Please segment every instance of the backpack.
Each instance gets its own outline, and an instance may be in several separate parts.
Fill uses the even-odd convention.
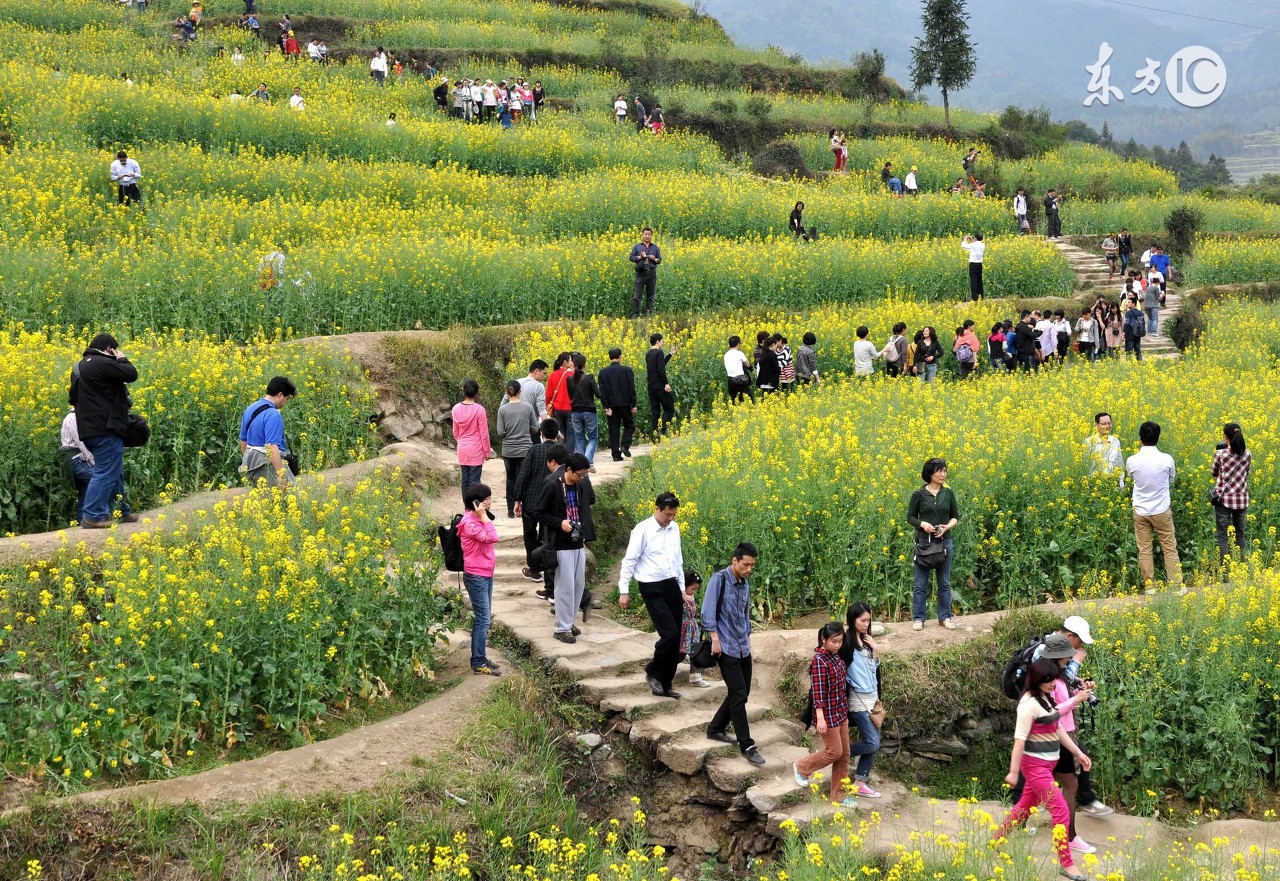
[[[975,359],[975,355],[971,346],[967,342],[960,345],[956,351],[957,360],[964,363],[972,363]]]
[[[456,514],[452,519],[448,527],[442,525],[437,527],[437,533],[444,560],[445,570],[452,572],[462,572],[464,567],[463,551],[459,531],[459,524],[464,514]]]
[[[1043,637],[1037,636],[1028,641],[1024,646],[1013,653],[1008,660],[1003,668],[1001,685],[1004,693],[1009,699],[1017,701],[1021,698],[1024,690],[1027,672],[1033,660],[1034,651],[1043,643]]]
[[[1143,338],[1146,334],[1146,326],[1145,317],[1137,317],[1127,316],[1125,320],[1124,327],[1125,333],[1138,338]]]

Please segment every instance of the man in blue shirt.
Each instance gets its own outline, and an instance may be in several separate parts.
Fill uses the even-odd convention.
[[[265,480],[269,486],[279,486],[281,481],[293,483],[295,475],[286,460],[289,455],[281,411],[287,402],[298,393],[294,384],[286,377],[273,377],[268,384],[264,398],[249,406],[243,414],[239,437],[242,456],[241,469],[251,486],[256,486],[259,480]]]
[[[757,548],[749,542],[742,542],[735,548],[730,565],[712,576],[705,591],[701,612],[703,630],[711,641],[712,655],[716,657],[728,694],[707,727],[707,738],[726,743],[736,743],[745,758],[753,764],[760,765],[766,763],[751,738],[746,708],[750,692],[752,671],[750,604],[748,579],[755,566],[758,554]],[[736,738],[725,731],[731,722]]]
[[[1166,291],[1170,268],[1170,258],[1159,245],[1153,246],[1153,252],[1151,258],[1151,264],[1152,268],[1156,269],[1161,273],[1162,279],[1160,285],[1162,293]]]
[[[653,230],[647,226],[642,232],[642,241],[634,245],[629,257],[635,268],[635,285],[630,314],[631,319],[639,317],[643,298],[644,304],[644,313],[648,315],[653,313],[656,285],[657,267],[662,261],[661,251],[657,245],[653,243]]]

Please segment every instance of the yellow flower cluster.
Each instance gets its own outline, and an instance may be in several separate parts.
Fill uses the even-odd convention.
[[[238,483],[240,460],[238,436],[241,412],[262,396],[271,376],[288,375],[300,389],[285,417],[290,445],[308,470],[366,458],[377,444],[367,419],[373,405],[372,392],[359,365],[349,356],[260,337],[242,348],[196,332],[138,333],[115,326],[115,334],[139,371],[139,380],[129,386],[135,412],[148,419],[153,433],[148,445],[126,453],[126,482],[133,506],[140,510],[154,503],[196,490]],[[66,414],[71,369],[99,329],[46,327],[34,332],[12,324],[0,331],[0,391],[7,405],[0,414],[0,480],[6,491],[0,508],[0,531],[26,532],[64,525],[75,517],[75,491],[60,462],[60,427]]]
[[[1186,285],[1193,287],[1228,284],[1274,281],[1280,277],[1280,238],[1258,238],[1254,239],[1206,239],[1198,242],[1192,260],[1186,270]]]
[[[65,782],[139,767],[156,774],[202,745],[228,749],[251,736],[263,743],[307,737],[307,728],[332,705],[358,699],[375,700],[384,686],[431,662],[434,640],[452,619],[454,604],[435,590],[436,555],[424,538],[412,490],[397,474],[381,470],[350,489],[322,481],[286,491],[263,488],[195,512],[170,531],[138,532],[97,552],[70,545],[52,558],[0,573],[0,731],[23,733],[0,740],[0,764]]]

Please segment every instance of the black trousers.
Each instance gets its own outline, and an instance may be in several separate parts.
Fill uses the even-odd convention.
[[[971,300],[976,301],[981,300],[984,296],[983,269],[983,263],[969,262],[969,273],[971,293]]]
[[[646,674],[660,683],[664,689],[670,690],[677,669],[683,655],[680,650],[680,639],[684,608],[683,598],[676,579],[670,578],[659,582],[639,582],[639,589],[658,636],[652,661],[646,666]]]
[[[1048,237],[1061,237],[1061,222],[1059,212],[1047,213],[1048,231]]]
[[[745,398],[750,397],[754,400],[752,393],[750,380],[745,376],[735,378],[733,377],[728,378],[728,391],[731,402],[736,403],[742,402]]]
[[[1228,536],[1228,527],[1234,527],[1236,543],[1240,550],[1242,558],[1247,557],[1246,537],[1245,532],[1247,508],[1238,510],[1229,509],[1221,504],[1215,504],[1216,535],[1220,562],[1231,554]]]
[[[120,204],[131,205],[135,203],[141,203],[142,199],[138,185],[136,184],[122,184],[118,185],[118,201]]]
[[[660,389],[649,388],[648,392],[650,407],[651,432],[658,432],[659,419],[661,415],[662,432],[666,432],[674,416],[674,398],[673,393]]]
[[[640,316],[642,297],[644,301],[644,312],[647,316],[653,312],[656,287],[656,280],[657,274],[655,269],[649,269],[647,272],[635,272],[635,283],[633,296],[631,304],[630,317],[635,318]]]
[[[752,674],[752,657],[735,658],[722,653],[717,659],[719,668],[727,690],[727,695],[709,724],[708,731],[724,731],[732,723],[739,748],[745,750],[754,745],[750,732],[746,708],[750,693]]]
[[[514,494],[518,476],[524,461],[524,457],[517,458],[504,456],[503,460],[505,468],[505,484],[506,504],[508,516],[514,516]]]
[[[634,415],[630,407],[615,408],[607,417],[609,442],[613,458],[617,459],[621,457],[623,449],[629,450],[634,437]]]

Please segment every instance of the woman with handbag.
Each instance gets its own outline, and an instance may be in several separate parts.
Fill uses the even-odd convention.
[[[1224,440],[1217,445],[1214,453],[1211,471],[1214,483],[1210,493],[1210,500],[1215,510],[1216,530],[1220,566],[1230,555],[1228,527],[1232,528],[1242,559],[1248,556],[1245,531],[1247,511],[1250,503],[1249,480],[1252,464],[1252,454],[1248,451],[1240,424],[1229,423],[1224,426]]]
[[[950,575],[953,547],[949,532],[958,524],[958,507],[954,493],[945,483],[947,476],[947,464],[942,458],[932,458],[924,463],[922,470],[923,486],[912,493],[906,518],[915,529],[914,572],[912,610],[914,631],[922,630],[926,614],[926,595],[930,571],[936,571],[938,616],[940,626],[950,630],[956,629],[952,619]]]
[[[871,610],[867,604],[858,602],[848,607],[846,615],[846,636],[839,654],[847,667],[848,703],[848,717],[851,732],[856,725],[860,736],[859,742],[849,742],[850,762],[856,755],[858,759],[854,774],[854,784],[857,797],[879,798],[882,794],[869,786],[869,777],[881,743],[880,732],[885,716],[885,708],[880,699],[880,662],[877,646],[871,634]]]

